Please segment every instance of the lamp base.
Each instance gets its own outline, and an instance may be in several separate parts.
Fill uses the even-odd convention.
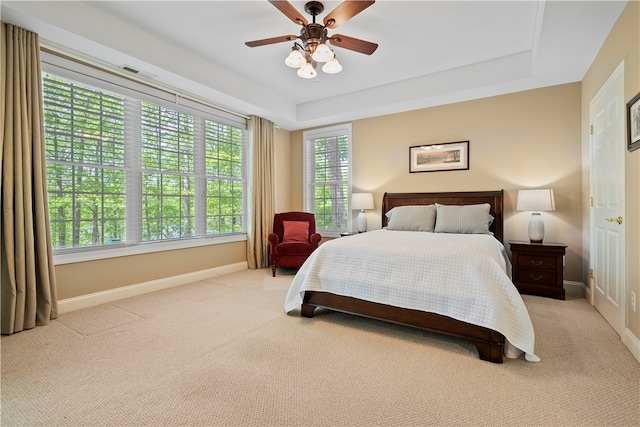
[[[358,215],[357,220],[358,232],[366,232],[367,230],[367,220],[366,213],[362,209]]]
[[[544,223],[540,214],[541,213],[532,213],[531,216],[528,228],[529,237],[531,243],[542,243],[544,238]]]

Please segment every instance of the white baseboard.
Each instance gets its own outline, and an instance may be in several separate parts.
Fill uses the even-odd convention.
[[[640,340],[627,328],[623,336],[622,337],[622,341],[626,347],[627,347],[638,362],[640,362]]]
[[[584,283],[580,282],[564,280],[563,283],[564,288],[565,286],[565,290],[569,290],[567,289],[571,288],[574,290],[579,291],[582,296],[588,297],[589,290],[588,289]]]
[[[248,268],[247,261],[223,266],[184,274],[150,281],[80,296],[66,299],[58,301],[58,313],[61,314],[81,309],[95,306],[155,291],[186,284],[222,275],[244,270]]]

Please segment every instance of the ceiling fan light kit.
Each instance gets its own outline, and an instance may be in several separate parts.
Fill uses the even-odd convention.
[[[295,42],[289,54],[285,60],[286,65],[293,68],[298,68],[297,75],[303,78],[310,79],[317,76],[316,68],[319,63],[324,63],[321,70],[328,74],[336,74],[343,70],[342,66],[337,60],[333,51],[327,45],[327,41],[335,46],[370,55],[377,49],[378,45],[374,43],[342,35],[327,36],[327,28],[334,29],[365,9],[374,3],[374,0],[364,1],[345,0],[323,19],[324,26],[316,22],[316,16],[324,11],[324,6],[319,1],[311,1],[305,4],[305,11],[312,16],[313,20],[310,24],[287,0],[270,0],[268,1],[295,23],[302,26],[299,36],[290,35],[246,42],[247,46],[254,47],[300,39],[302,44]]]

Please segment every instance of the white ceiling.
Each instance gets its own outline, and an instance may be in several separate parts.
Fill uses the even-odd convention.
[[[126,64],[154,76],[155,81],[247,115],[255,114],[270,119],[284,129],[293,130],[559,84],[580,81],[628,1],[408,1],[380,0],[329,34],[342,34],[380,44],[378,50],[370,56],[335,47],[335,52],[344,69],[340,74],[328,75],[319,70],[317,81],[301,79],[284,62],[292,44],[288,42],[253,48],[243,45],[246,41],[300,33],[300,28],[265,0],[232,1],[1,1],[2,20],[39,33],[43,46],[64,48],[81,57],[90,57],[104,65],[119,67]],[[340,1],[326,1],[318,22],[338,5]],[[311,21],[304,11],[305,0],[290,2]]]

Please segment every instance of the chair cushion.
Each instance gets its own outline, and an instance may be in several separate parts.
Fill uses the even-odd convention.
[[[303,256],[305,257],[309,255],[314,251],[315,247],[309,243],[303,242],[284,242],[274,247],[274,252],[277,257],[299,256]]]
[[[283,236],[283,242],[309,242],[309,221],[283,221],[283,227],[284,231]]]

